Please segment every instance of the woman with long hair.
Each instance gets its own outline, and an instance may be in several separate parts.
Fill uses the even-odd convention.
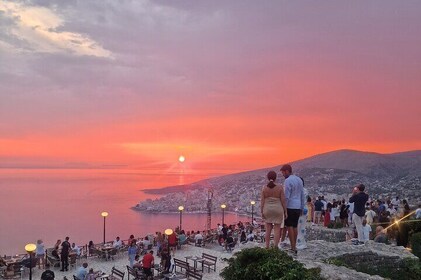
[[[280,238],[280,231],[283,226],[284,228],[284,220],[287,216],[285,196],[284,190],[281,185],[276,185],[275,182],[277,176],[275,171],[271,171],[266,175],[269,181],[267,185],[263,187],[261,195],[261,211],[262,217],[265,222],[265,227],[266,231],[265,236],[265,240],[266,248],[269,248],[270,238],[271,233],[273,228],[274,232],[274,246],[278,247],[279,242]]]

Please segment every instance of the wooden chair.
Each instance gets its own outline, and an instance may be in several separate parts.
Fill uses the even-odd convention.
[[[188,279],[202,280],[203,275],[198,272],[195,271],[190,269],[191,270],[188,270],[186,275]]]
[[[213,266],[213,269],[212,270],[216,272],[216,267],[217,257],[204,253],[202,253],[202,259],[203,257],[202,266],[202,273],[204,270],[205,265],[207,268],[208,266],[208,272],[210,272],[210,270]]]
[[[124,278],[125,273],[119,270],[114,267],[113,267],[111,271],[110,280],[123,280]]]
[[[184,261],[183,261],[179,259],[174,258],[174,272],[177,273],[177,267],[180,268],[180,272],[182,272],[184,268],[186,274],[187,272],[187,271],[191,269],[191,268],[188,262]]]

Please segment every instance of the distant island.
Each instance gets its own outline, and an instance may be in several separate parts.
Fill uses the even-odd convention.
[[[416,205],[421,202],[421,150],[389,154],[383,154],[350,150],[339,150],[314,156],[291,163],[296,174],[303,177],[308,194],[312,197],[322,195],[330,199],[348,198],[353,186],[359,183],[365,183],[368,193],[373,197],[383,199],[399,196],[408,200],[409,204]],[[156,200],[147,199],[132,208],[141,211],[166,213],[176,213],[178,205],[183,205],[186,212],[205,213],[207,198],[209,189],[213,192],[213,211],[220,211],[220,204],[227,204],[227,210],[240,214],[251,214],[250,200],[256,201],[254,213],[258,213],[261,188],[266,182],[266,175],[269,170],[279,171],[281,165],[273,167],[210,178],[190,184],[154,189],[142,190],[146,193],[164,195]],[[277,182],[282,183],[284,178],[278,178]]]

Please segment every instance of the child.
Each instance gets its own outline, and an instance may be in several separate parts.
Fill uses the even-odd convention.
[[[363,242],[368,242],[366,241],[370,240],[370,232],[372,231],[371,226],[367,224],[367,220],[365,218],[362,223],[363,227],[362,226],[363,238]]]

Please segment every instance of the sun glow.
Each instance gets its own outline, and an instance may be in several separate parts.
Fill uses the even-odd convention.
[[[185,161],[185,157],[182,155],[180,155],[178,159],[180,163],[186,162]]]

